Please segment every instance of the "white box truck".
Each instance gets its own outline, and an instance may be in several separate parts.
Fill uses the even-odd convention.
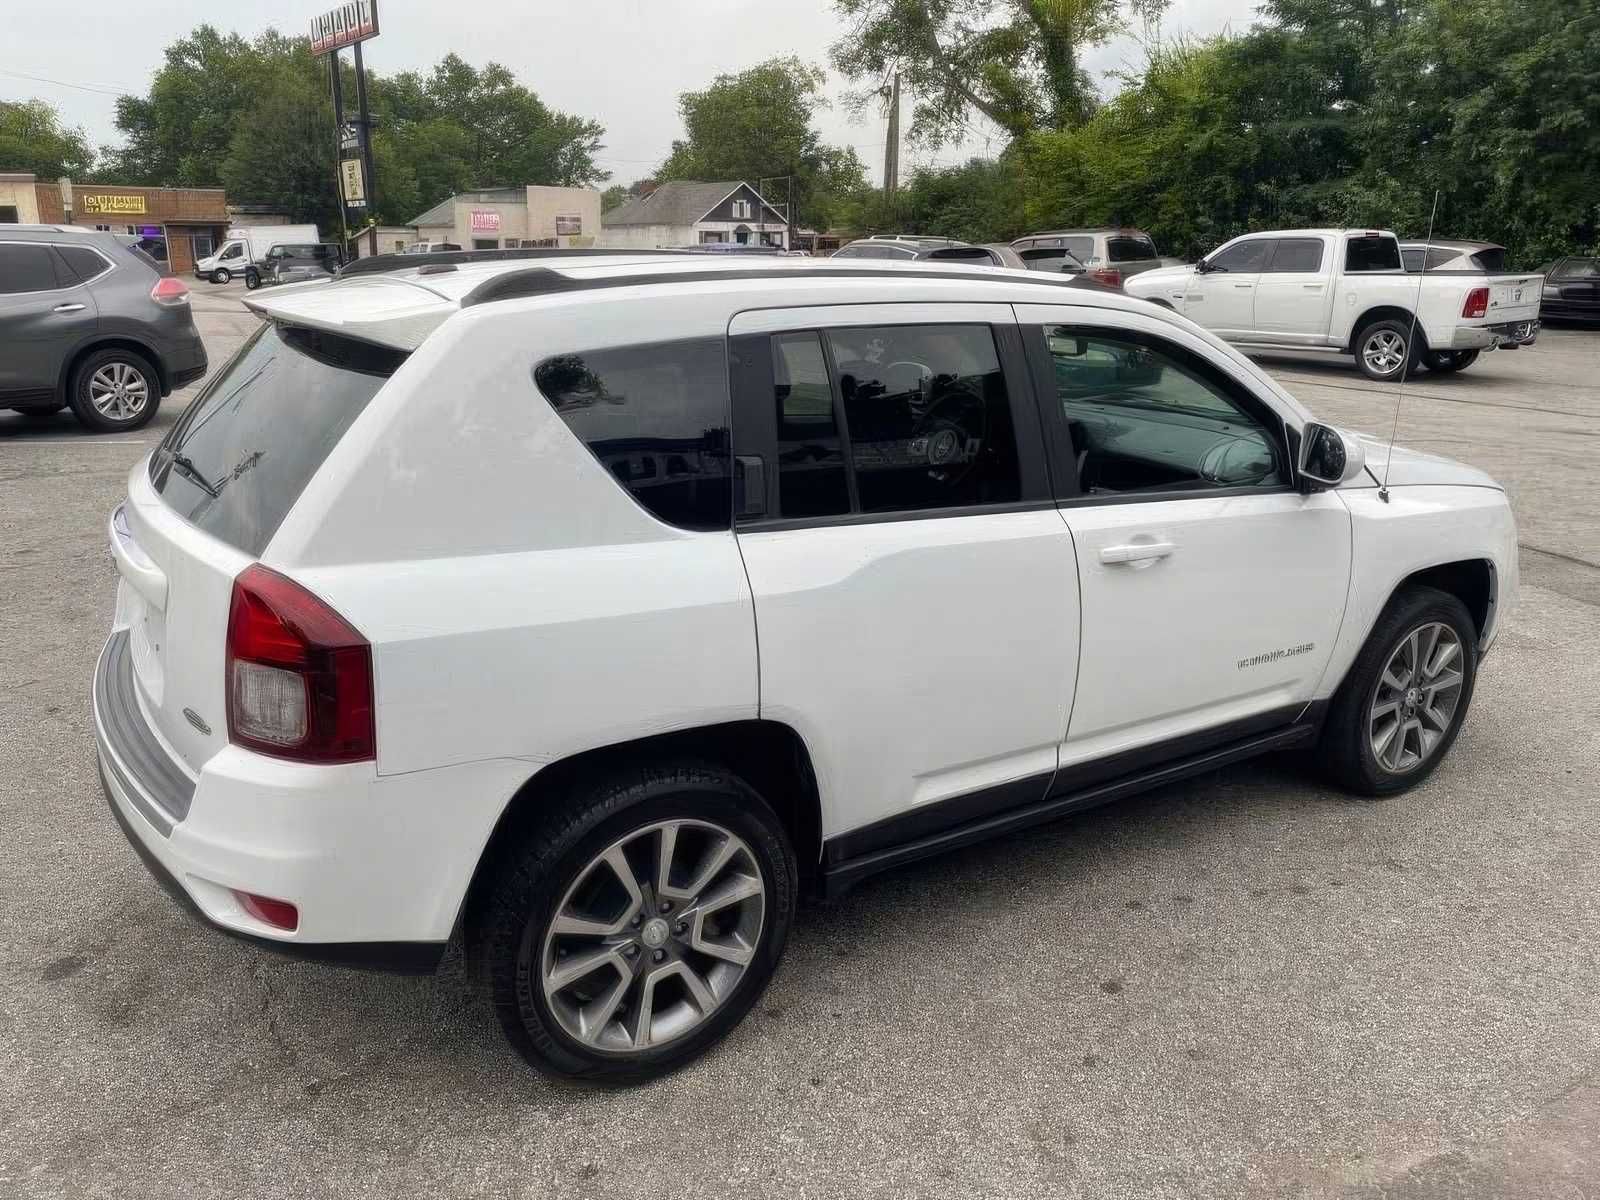
[[[260,263],[273,245],[281,243],[315,243],[322,240],[315,224],[296,225],[276,225],[230,228],[214,254],[197,260],[194,270],[197,277],[216,283],[226,283],[235,277],[244,277],[249,269]]]

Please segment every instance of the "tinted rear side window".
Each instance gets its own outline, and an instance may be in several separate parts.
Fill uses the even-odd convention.
[[[537,387],[581,441],[643,507],[663,521],[688,529],[711,530],[731,528],[732,486],[729,451],[729,400],[726,353],[723,341],[714,338],[559,355],[542,361],[533,372]]]
[[[194,525],[248,554],[260,555],[306,485],[353,422],[405,358],[404,352],[303,329],[268,324],[257,332],[184,413],[151,460],[151,482],[169,506]]]
[[[1507,272],[1506,253],[1504,248],[1494,247],[1484,249],[1476,252],[1471,255],[1472,262],[1486,273],[1495,274]]]
[[[80,281],[90,279],[106,271],[108,267],[107,261],[94,251],[83,246],[57,245],[57,252]]]
[[[1152,259],[1157,257],[1153,243],[1147,238],[1139,237],[1118,236],[1107,238],[1108,258],[1111,263]]]
[[[1349,240],[1347,247],[1345,271],[1350,273],[1397,270],[1402,268],[1398,242],[1392,238],[1382,237],[1357,237]]]
[[[14,294],[57,289],[62,285],[58,282],[55,264],[49,246],[41,244],[0,244],[0,293]]]
[[[1285,238],[1278,240],[1266,270],[1273,273],[1306,273],[1319,271],[1322,264],[1323,244],[1320,239]]]

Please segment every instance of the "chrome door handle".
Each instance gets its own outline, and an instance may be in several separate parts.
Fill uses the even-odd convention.
[[[79,303],[69,303],[56,306],[53,311],[57,313],[68,313],[82,311],[86,305]]]
[[[1102,548],[1099,552],[1100,561],[1110,564],[1140,562],[1164,558],[1174,553],[1177,548],[1175,544],[1168,542],[1143,542]]]
[[[1305,283],[1301,285],[1305,290],[1321,291],[1324,285],[1320,283]]]
[[[1254,286],[1254,284],[1246,282],[1236,282],[1233,286],[1238,289],[1248,289]]]

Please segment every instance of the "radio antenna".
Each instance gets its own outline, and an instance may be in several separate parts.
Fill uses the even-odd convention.
[[[1414,300],[1411,323],[1406,344],[1406,353],[1397,387],[1394,413],[1384,467],[1384,475],[1379,488],[1379,497],[1385,504],[1389,502],[1388,484],[1404,389],[1411,365],[1415,358],[1415,336],[1419,313],[1423,283],[1431,251],[1432,239],[1440,192],[1436,188],[1434,196]]]

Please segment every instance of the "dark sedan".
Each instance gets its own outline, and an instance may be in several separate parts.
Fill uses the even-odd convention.
[[[1541,317],[1600,321],[1600,257],[1565,257],[1541,267],[1540,272],[1545,276],[1541,306]]]

